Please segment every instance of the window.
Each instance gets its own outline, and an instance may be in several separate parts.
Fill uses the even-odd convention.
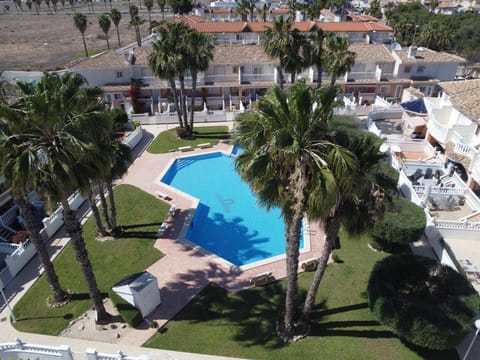
[[[120,72],[116,72],[116,78],[123,78],[123,72],[122,72],[118,71]]]
[[[417,73],[423,73],[426,68],[425,66],[418,66],[417,69]]]
[[[404,70],[405,73],[410,73],[411,69],[411,65],[405,65]]]
[[[384,94],[382,95],[388,94],[390,93],[391,87],[389,86],[381,86],[380,89],[380,94]]]

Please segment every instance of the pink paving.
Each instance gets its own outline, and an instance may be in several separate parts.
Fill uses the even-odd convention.
[[[148,320],[156,320],[160,327],[164,325],[210,282],[214,282],[231,291],[238,291],[252,287],[248,280],[250,276],[259,274],[267,271],[272,273],[272,278],[279,279],[286,277],[286,271],[284,258],[263,262],[259,265],[240,271],[231,268],[231,264],[213,255],[209,254],[189,243],[180,239],[184,232],[183,228],[195,203],[191,198],[160,183],[160,176],[171,161],[178,157],[209,152],[213,149],[196,149],[186,154],[182,153],[152,154],[145,152],[138,157],[130,168],[128,174],[122,179],[121,183],[133,185],[155,196],[157,191],[167,194],[169,198],[168,203],[177,205],[178,212],[176,216],[168,220],[169,228],[165,234],[155,242],[155,247],[166,255],[146,270],[157,277],[161,296],[162,303],[153,313],[148,316]],[[320,256],[324,236],[322,227],[317,223],[310,223],[310,250],[301,254],[300,262]],[[154,334],[156,329],[145,328],[134,330],[122,339],[122,343],[140,346]],[[225,143],[219,143],[213,150],[230,152],[231,146]]]

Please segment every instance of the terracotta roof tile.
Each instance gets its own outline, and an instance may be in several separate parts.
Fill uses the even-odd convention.
[[[455,62],[460,63],[465,62],[465,59],[455,55],[444,52],[438,52],[425,48],[419,47],[416,51],[416,57],[408,57],[408,49],[396,50],[395,49],[395,53],[399,56],[403,63],[419,63],[423,62],[436,63],[440,63]]]
[[[230,65],[249,63],[270,63],[274,60],[268,56],[260,45],[218,45],[215,47],[213,63],[216,64],[232,64]]]
[[[356,53],[355,63],[367,62],[384,63],[395,62],[393,57],[387,47],[382,44],[353,43],[349,47],[350,51],[352,51]]]
[[[476,79],[472,80],[467,80],[446,82],[442,82],[439,84],[450,97],[452,103],[458,110],[471,118],[471,119],[480,123],[480,79]]]

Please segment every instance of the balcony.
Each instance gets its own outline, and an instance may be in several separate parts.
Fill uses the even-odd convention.
[[[354,82],[357,80],[367,79],[371,79],[373,80],[377,79],[377,75],[376,71],[372,71],[368,72],[348,72],[347,75],[347,82]]]
[[[241,83],[243,84],[247,84],[255,82],[272,82],[276,79],[274,79],[274,75],[273,73],[269,74],[254,74],[242,73],[241,76]]]

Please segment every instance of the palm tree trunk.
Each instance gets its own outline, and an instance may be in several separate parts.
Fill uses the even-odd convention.
[[[293,72],[290,74],[291,78],[291,84],[293,85],[295,82],[296,77],[296,73],[294,72]]]
[[[117,24],[116,26],[116,30],[117,36],[118,46],[121,47],[121,44],[119,34],[119,30]]]
[[[287,342],[293,340],[294,330],[294,317],[296,313],[297,282],[298,276],[299,242],[302,217],[297,215],[290,222],[286,220],[285,222],[286,240],[286,264],[287,278],[285,304],[284,324],[285,330],[285,334],[281,334]]]
[[[175,80],[173,79],[168,79],[170,86],[174,100],[175,105],[180,128],[184,128],[185,127],[184,124],[182,117],[179,101],[176,89]]]
[[[189,129],[188,122],[188,114],[187,109],[186,94],[184,77],[182,74],[180,77],[179,75],[180,88],[180,92],[181,112],[182,112],[185,125],[187,128],[188,132],[192,131]]]
[[[82,37],[85,53],[87,58],[88,57],[89,57],[87,48],[85,38],[84,33],[82,33]]]
[[[109,200],[110,208],[110,215],[111,227],[114,231],[117,227],[116,214],[116,208],[114,196],[112,181],[111,183],[110,179],[107,183],[107,188]]]
[[[77,260],[80,266],[89,291],[89,294],[96,312],[96,322],[101,323],[107,321],[109,316],[104,306],[102,296],[98,287],[93,269],[89,259],[88,254],[82,232],[82,227],[76,216],[76,213],[69,206],[67,197],[65,195],[62,199],[62,203],[64,212],[64,220],[66,229],[71,239],[71,243]]]
[[[98,192],[102,208],[102,213],[105,220],[109,229],[112,229],[112,225],[108,211],[107,201],[106,200],[104,190],[104,184],[100,182],[97,185]]]
[[[296,161],[295,172],[289,177],[289,188],[291,189],[294,200],[291,210],[292,214],[291,218],[285,215],[286,251],[286,260],[287,282],[286,297],[285,301],[284,330],[283,339],[288,342],[293,340],[297,329],[294,323],[294,318],[296,311],[296,303],[299,255],[300,235],[301,227],[305,206],[305,198],[304,193],[306,184],[305,167],[301,158]]]
[[[278,67],[277,66],[278,74],[278,80],[280,84],[280,88],[283,89],[284,77],[282,64],[281,61]]]
[[[141,37],[140,33],[140,29],[138,25],[135,26],[136,38],[138,47],[142,47]]]
[[[59,304],[68,302],[69,297],[68,293],[62,289],[52,262],[51,261],[47,249],[40,232],[43,226],[35,220],[31,205],[26,197],[15,197],[14,200],[19,209],[24,222],[23,224],[35,248],[41,264],[43,266],[48,283],[53,294],[52,299],[51,298],[53,304]]]
[[[322,72],[323,70],[321,65],[317,65],[318,80],[317,85],[317,89],[321,87],[322,83]]]
[[[336,75],[333,75],[332,73],[331,77],[330,86],[334,86],[336,82]]]
[[[96,204],[96,202],[94,194],[91,188],[89,188],[86,195],[94,217],[97,228],[98,234],[99,232],[101,236],[106,236],[107,234],[103,225],[98,208]]]
[[[108,38],[108,34],[106,34],[106,38],[107,46],[108,50],[110,50],[109,39]]]
[[[308,324],[318,291],[319,286],[325,272],[330,255],[333,249],[333,245],[340,228],[340,217],[334,214],[327,219],[325,225],[326,233],[324,246],[320,257],[318,263],[311,285],[307,294],[302,313],[298,323],[303,325]]]
[[[152,26],[151,17],[151,12],[152,11],[148,10],[148,19],[150,27]]]
[[[198,72],[194,71],[192,73],[192,86],[191,105],[190,124],[189,128],[190,130],[190,136],[193,132],[194,120],[195,98],[197,81],[197,73]]]

